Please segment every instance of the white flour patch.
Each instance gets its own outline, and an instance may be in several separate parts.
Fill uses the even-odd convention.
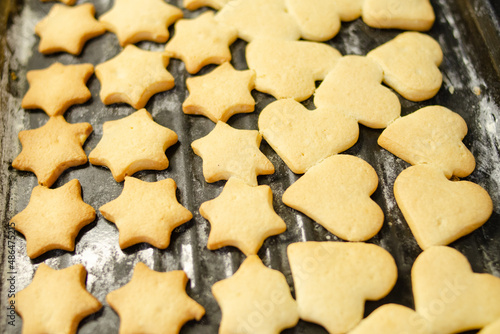
[[[472,150],[478,162],[478,167],[487,172],[490,182],[487,182],[490,186],[489,192],[495,205],[494,209],[498,214],[500,211],[500,157],[497,153],[500,146],[500,141],[499,137],[500,129],[500,108],[494,101],[487,96],[483,96],[478,103],[479,109],[477,115],[478,128],[482,131],[477,133],[478,137],[474,140]]]
[[[29,60],[32,55],[32,51],[36,41],[36,36],[34,33],[36,22],[41,21],[40,13],[33,12],[29,6],[25,6],[19,16],[14,17],[13,23],[10,27],[7,36],[7,41],[10,48],[12,50],[14,59],[22,66],[26,66]]]

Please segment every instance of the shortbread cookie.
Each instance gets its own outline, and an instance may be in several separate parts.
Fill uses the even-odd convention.
[[[21,106],[26,109],[34,109],[39,108],[43,110],[50,116],[62,115],[71,105],[83,103],[90,99],[91,95],[86,83],[95,70],[92,64],[66,65],[57,62],[45,69],[28,71],[27,77],[30,87],[23,98]]]
[[[165,333],[174,334],[178,333],[186,322],[192,320],[200,320],[205,313],[205,309],[186,294],[185,290],[188,278],[185,272],[181,270],[166,272],[158,272],[150,269],[144,263],[138,262],[135,267],[131,280],[120,288],[111,292],[106,296],[106,300],[109,304],[120,316],[120,333]]]
[[[475,167],[475,158],[462,142],[467,132],[467,125],[461,116],[442,106],[425,107],[397,120],[381,133],[378,140],[378,144],[400,158],[413,165],[424,164],[431,164],[441,169],[448,179],[454,175],[458,177],[465,177],[472,173]]]
[[[119,231],[119,245],[123,249],[144,241],[158,248],[163,249],[168,248],[170,241],[170,235],[174,229],[192,219],[192,213],[177,202],[176,193],[177,186],[173,179],[167,179],[155,182],[147,182],[131,177],[126,176],[122,193],[114,200],[103,205],[99,209],[104,218],[116,224]],[[147,220],[143,219],[147,216]]]
[[[32,282],[24,289],[16,294],[14,298],[16,312],[21,316],[23,333],[66,333],[71,334],[76,333],[80,321],[101,309],[101,303],[86,290],[85,284],[87,273],[82,264],[77,264],[61,270],[54,270],[42,262],[36,271]]]
[[[221,64],[231,60],[231,53],[229,47],[237,38],[237,31],[233,27],[219,22],[215,20],[213,12],[208,11],[193,19],[181,19],[175,23],[175,32],[172,38],[166,45],[165,50],[171,57],[181,59],[185,64],[187,72],[194,74],[206,65],[211,64]]]
[[[248,44],[246,51],[246,58],[249,68],[255,70],[256,74],[255,90],[270,94],[279,99],[292,98],[300,102],[310,97],[315,91],[315,81],[323,80],[326,76],[334,67],[341,55],[336,49],[328,45],[320,43],[301,41],[291,41],[264,39],[258,39]]]
[[[74,5],[76,2],[76,0],[40,0],[43,2],[58,1],[63,3],[67,5]]]
[[[268,143],[278,154],[292,171],[297,174],[303,174],[310,168],[326,158],[346,150],[357,142],[359,133],[359,127],[356,120],[340,111],[330,108],[319,108],[315,110],[308,110],[300,103],[292,99],[274,101],[264,108],[260,114],[258,124],[260,132]]]
[[[305,39],[315,41],[326,41],[334,37],[340,29],[341,23],[337,8],[336,2],[331,0],[285,0],[286,7],[291,16],[296,20],[301,32],[301,36]]]
[[[118,182],[124,181],[125,176],[129,176],[141,170],[163,170],[168,168],[169,162],[165,154],[166,149],[176,143],[178,138],[175,132],[154,122],[150,113],[145,109],[141,109],[126,117],[118,120],[108,121],[103,124],[103,135],[97,146],[90,152],[89,157],[90,164],[104,166],[109,168],[114,178]]]
[[[217,13],[216,18],[218,21],[233,27],[237,30],[238,37],[248,42],[256,39],[267,38],[289,40],[296,40],[300,38],[301,32],[299,27],[294,18],[288,14],[285,5],[285,0],[232,0],[229,4],[225,6]]]
[[[491,323],[478,332],[478,334],[496,334],[500,333],[500,317],[498,320],[492,323]]]
[[[222,180],[227,180],[231,177],[235,177],[240,179],[248,184],[253,186],[257,185],[257,175],[266,175],[274,173],[274,166],[268,159],[259,149],[260,143],[262,138],[257,130],[245,130],[235,129],[223,122],[218,122],[213,130],[206,136],[194,141],[191,145],[194,152],[203,159],[203,174],[206,181],[210,183]]]
[[[397,268],[394,260],[390,254],[382,248],[373,244],[359,243],[329,242],[300,242],[288,245],[287,251],[294,283],[296,299],[300,318],[321,325],[330,333],[345,333],[354,328],[363,318],[365,300],[377,300],[386,296],[394,286],[397,278]]]
[[[352,21],[360,17],[362,13],[362,5],[365,0],[332,0],[336,5],[337,11],[342,21]]]
[[[115,0],[113,7],[110,10],[99,17],[99,21],[103,23],[107,30],[115,33],[121,46],[123,46],[145,40],[161,43],[167,42],[169,35],[168,27],[183,16],[182,11],[178,8],[165,2],[164,0],[143,0],[139,1],[133,0]]]
[[[357,56],[345,56],[339,60],[337,64],[316,90],[314,98],[314,104],[318,107],[326,107],[341,111],[353,117],[360,123],[368,127],[375,128],[384,128],[400,116],[401,110],[401,106],[398,97],[389,89],[381,84],[383,79],[383,72],[381,67],[373,60],[367,57]]]
[[[290,289],[284,275],[280,272],[266,267],[257,255],[247,257],[233,276],[215,283],[212,287],[212,292],[222,311],[222,318],[220,324],[219,333],[224,334],[264,333],[273,334],[278,334],[284,329],[292,327],[298,323],[299,318],[295,300],[291,296]]]
[[[183,7],[187,9],[192,11],[202,7],[207,6],[217,10],[221,9],[224,5],[228,3],[230,0],[183,0]]]
[[[143,50],[133,45],[127,45],[118,55],[107,61],[96,66],[96,75],[101,83],[100,97],[103,103],[107,105],[122,102],[126,103],[137,109],[143,108],[151,97],[156,93],[168,90],[174,87],[174,77],[168,72],[166,68],[169,62],[169,58],[167,54],[162,52],[156,52]]]
[[[103,25],[94,18],[95,10],[94,5],[89,3],[85,3],[73,7],[57,4],[53,5],[47,16],[38,23],[35,27],[35,33],[40,36],[39,51],[44,54],[48,54],[58,52],[67,52],[76,55],[80,54],[84,45],[88,40],[103,34],[106,31]]]
[[[207,247],[211,250],[218,249],[225,246],[233,246],[238,248],[246,255],[257,254],[265,239],[271,236],[283,233],[286,229],[286,225],[282,219],[276,214],[273,208],[273,195],[270,187],[266,185],[258,186],[250,186],[238,179],[234,178],[230,178],[224,187],[222,192],[217,198],[203,203],[199,209],[202,216],[210,222],[211,230],[208,239]]]
[[[36,186],[33,190],[27,207],[12,218],[11,222],[15,223],[15,229],[24,235],[26,239],[26,243],[27,255],[31,258],[35,258],[50,250],[59,249],[70,251],[74,251],[75,247],[75,239],[80,230],[85,226],[94,221],[95,217],[95,210],[89,205],[83,202],[81,195],[81,187],[79,181],[75,179],[56,189],[51,189],[44,186]]]
[[[427,165],[417,165],[404,170],[396,179],[394,186],[394,193],[397,203],[420,247],[424,250],[434,245],[446,245],[470,233],[484,224],[492,214],[493,206],[491,198],[485,190],[480,186],[468,181],[449,181],[440,169],[433,165]]]
[[[400,29],[404,30],[425,31],[431,29],[435,19],[434,11],[429,0],[364,0],[362,10],[363,21],[369,26],[376,28]]]
[[[19,139],[23,147],[21,153],[16,157],[12,163],[13,167],[19,170],[33,172],[37,177],[39,185],[50,187],[65,170],[71,167],[82,165],[87,162],[87,157],[82,146],[92,131],[92,126],[88,123],[71,124],[66,122],[63,116],[55,116],[50,118],[46,124],[37,129],[25,130],[19,132]]]
[[[384,219],[383,210],[369,197],[377,189],[378,177],[374,169],[365,161],[354,156],[346,155],[336,155],[326,159],[319,164],[313,167],[286,190],[283,195],[283,203],[305,214],[317,222],[329,231],[343,239],[351,241],[365,241],[376,235],[382,226]]]
[[[239,113],[249,113],[254,111],[255,101],[251,94],[251,92],[255,85],[255,72],[252,70],[236,71],[230,63],[226,62],[218,67],[208,74],[202,76],[187,78],[186,85],[189,91],[189,95],[182,105],[184,113],[189,114],[200,114],[206,116],[215,123],[219,121],[225,122],[233,115]]]
[[[369,52],[367,56],[377,61],[384,71],[384,82],[395,90],[405,98],[412,101],[421,101],[429,99],[436,95],[442,84],[442,75],[438,67],[441,63],[443,58],[443,54],[438,42],[431,37],[427,35],[416,32],[404,32],[392,40],[380,46]]]
[[[94,72],[94,68],[93,64],[64,65],[60,63],[55,63],[44,69],[28,71],[27,76],[30,87],[24,96],[20,106],[26,109],[34,109],[39,108],[43,110],[47,115],[52,116],[62,115],[72,105],[86,102],[91,96],[90,92],[86,85],[87,81]]]
[[[500,278],[487,274],[477,274],[472,272],[471,267],[466,257],[456,250],[452,248],[441,246],[435,246],[421,253],[414,263],[411,273],[413,292],[416,310],[420,315],[429,321],[433,333],[457,333],[484,327],[500,318]]]
[[[348,333],[350,334],[433,334],[426,319],[421,316],[413,310],[404,306],[395,304],[386,304],[381,306],[374,311],[366,318],[360,322],[358,326]]]

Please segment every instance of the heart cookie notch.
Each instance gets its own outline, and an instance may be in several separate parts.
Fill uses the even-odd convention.
[[[327,76],[315,92],[314,103],[317,107],[328,107],[340,110],[356,119],[359,123],[372,128],[384,128],[400,116],[401,106],[398,97],[389,89],[381,84],[383,77],[383,73],[382,69],[375,61],[370,58],[361,56],[345,56],[340,59],[335,67]]]
[[[480,185],[467,181],[449,181],[440,169],[430,164],[413,166],[403,171],[396,179],[394,186],[394,193],[397,203],[420,247],[424,250],[433,246],[446,245],[470,233],[484,224],[492,214],[493,206],[490,196]]]
[[[404,32],[392,40],[380,46],[369,52],[367,56],[377,61],[384,71],[384,82],[395,90],[405,98],[411,101],[423,101],[431,98],[436,95],[442,84],[442,75],[438,67],[441,63],[443,58],[443,54],[440,46],[436,40],[429,36],[418,32]]]
[[[413,165],[422,164],[431,164],[440,168],[448,178],[454,175],[458,177],[465,177],[472,173],[475,167],[475,158],[462,142],[467,132],[467,126],[463,118],[458,114],[444,107],[436,105],[422,108],[409,115],[398,119],[387,127],[379,137],[378,144],[396,156]]]
[[[315,110],[308,110],[300,103],[292,99],[274,101],[263,109],[259,117],[258,124],[260,133],[294,173],[302,174],[325,158],[346,150],[357,142],[359,133],[359,126],[354,119],[330,108],[319,108]]]
[[[473,273],[466,257],[453,248],[442,246],[436,246],[426,250],[417,257],[411,271],[412,285],[416,311],[429,322],[434,333],[457,333],[469,330],[478,329],[486,326],[500,317],[500,278],[487,274],[481,274]]]

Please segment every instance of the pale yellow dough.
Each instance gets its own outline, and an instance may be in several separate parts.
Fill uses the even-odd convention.
[[[334,67],[341,55],[336,49],[328,45],[321,43],[301,41],[290,41],[266,39],[258,39],[248,44],[246,51],[246,58],[249,68],[255,70],[256,76],[255,89],[262,92],[272,95],[278,99],[292,98],[300,102],[310,97],[314,92],[316,88],[315,81],[323,80]]]
[[[238,32],[238,37],[248,42],[255,39],[266,38],[273,38],[287,40],[299,40],[301,33],[299,28],[293,17],[286,12],[285,0],[232,0],[219,11],[216,16],[216,20],[230,26],[234,27]]]
[[[425,107],[397,120],[386,128],[379,137],[378,144],[400,158],[413,165],[422,164],[431,164],[441,169],[448,179],[452,176],[465,177],[472,173],[475,167],[475,158],[462,141],[467,133],[467,125],[461,116],[442,106]]]
[[[492,213],[493,207],[492,201],[488,193],[480,186],[468,181],[449,181],[440,169],[431,164],[413,166],[403,171],[396,179],[394,186],[394,194],[397,202],[420,247],[424,250],[437,245],[446,245],[473,231],[483,225],[489,218]]]
[[[266,267],[261,261],[257,255],[250,255],[242,264],[233,276],[215,283],[212,287],[212,292],[222,311],[222,317],[218,334],[245,334],[249,333],[272,334],[279,334],[283,329],[295,326],[299,319],[296,303],[292,297],[285,277],[281,272]]]
[[[481,274],[473,273],[467,258],[455,249],[443,246],[432,247],[420,254],[414,263],[411,273],[413,293],[417,313],[429,321],[433,333],[451,334],[484,327],[500,318],[500,278],[487,274]]]
[[[393,39],[369,52],[367,56],[377,61],[384,71],[384,82],[395,90],[405,98],[411,101],[421,101],[429,99],[436,95],[442,84],[442,75],[438,67],[441,63],[443,58],[443,54],[440,46],[436,40],[429,36],[418,32],[404,32]]]
[[[252,255],[257,253],[266,238],[286,231],[286,224],[275,212],[273,206],[273,195],[270,187],[266,185],[256,186],[251,186],[236,178],[230,178],[227,182],[219,196],[209,201],[202,203],[199,210],[201,215],[210,222],[211,228],[207,244],[207,249],[214,250],[226,246],[233,246],[238,248],[246,255]]]
[[[368,317],[362,320],[356,328],[348,333],[351,334],[429,334],[433,334],[426,319],[421,316],[413,310],[404,306],[395,304],[384,304],[371,313]]]
[[[351,241],[365,241],[376,235],[382,226],[384,219],[383,210],[369,197],[377,189],[378,177],[374,169],[365,161],[354,156],[346,155],[336,155],[326,159],[317,165],[313,167],[286,190],[283,195],[283,203],[307,215],[331,232],[343,239]]]
[[[299,315],[301,319],[322,325],[329,333],[338,334],[347,332],[355,327],[363,318],[365,300],[378,300],[387,295],[393,287],[397,278],[397,269],[394,259],[387,251],[377,245],[363,243],[325,242],[300,242],[289,245],[287,251],[294,283]]]
[[[384,128],[400,116],[401,106],[398,97],[389,89],[381,84],[383,79],[383,72],[381,67],[374,61],[368,57],[358,56],[345,56],[340,59],[337,64],[320,85],[316,91],[314,97],[314,102],[317,108],[322,107],[340,111],[355,118],[359,123],[372,128]]]
[[[273,101],[261,111],[258,122],[259,130],[265,139],[294,173],[302,174],[315,165],[326,158],[346,150],[355,144],[358,139],[359,129],[356,120],[332,108],[325,107],[314,110],[308,110],[300,103],[292,99]]]
[[[429,0],[364,0],[362,10],[363,21],[368,25],[375,28],[384,28],[421,31],[426,31],[432,28],[435,18],[434,10]]]

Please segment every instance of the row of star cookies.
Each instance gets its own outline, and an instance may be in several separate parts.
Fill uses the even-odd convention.
[[[188,278],[185,272],[181,270],[177,270],[166,272],[159,272],[149,269],[147,265],[141,262],[136,265],[130,282],[124,286],[109,293],[106,297],[107,302],[119,315],[121,320],[120,333],[136,333],[140,332],[155,333],[178,333],[183,325],[190,320],[200,320],[205,313],[205,309],[188,295],[185,290]],[[64,269],[55,270],[43,263],[37,268],[32,282],[9,301],[23,320],[23,333],[62,333],[71,334],[76,333],[79,323],[85,318],[99,311],[102,307],[102,303],[86,290],[86,268],[81,264],[76,264]]]
[[[472,329],[482,329],[481,333],[494,333],[500,322],[500,279],[490,274],[475,274],[464,255],[454,249],[442,246],[434,246],[420,254],[412,267],[412,286],[415,303],[415,311],[402,305],[384,304],[362,320],[366,300],[380,300],[391,291],[397,281],[397,269],[393,258],[386,250],[373,244],[332,242],[302,242],[289,245],[287,250],[295,288],[296,300],[292,297],[287,281],[281,272],[266,267],[256,255],[247,257],[233,276],[215,283],[212,287],[212,292],[222,311],[219,333],[278,333],[297,324],[299,318],[321,325],[331,333],[409,333],[413,334],[454,333]],[[186,294],[185,289],[188,278],[183,271],[155,272],[142,263],[137,263],[130,282],[106,295],[107,302],[121,317],[120,331],[158,333],[168,328],[170,333],[178,333],[185,322],[195,319],[200,320],[205,312],[204,308]],[[15,300],[16,310],[23,319],[23,330],[60,331],[66,333],[75,333],[79,322],[85,317],[99,310],[103,305],[85,289],[86,270],[81,264],[57,271],[41,263],[31,284],[18,293]],[[41,321],[50,313],[52,321]]]
[[[21,131],[19,135],[23,149],[13,163],[14,168],[36,172],[40,186],[34,187],[28,207],[12,218],[16,229],[25,235],[27,242],[27,253],[32,259],[52,249],[74,250],[74,240],[80,229],[95,219],[94,209],[85,204],[81,198],[79,180],[71,181],[56,189],[49,188],[63,170],[71,166],[86,162],[87,158],[81,147],[84,135],[77,130],[92,128],[88,123],[74,124],[67,123],[62,116],[52,116],[45,125],[38,129]],[[120,235],[120,245],[124,248],[139,242],[148,242],[159,248],[166,248],[169,243],[171,231],[177,226],[192,219],[192,214],[178,203],[175,195],[176,185],[172,178],[150,184],[130,177],[125,183],[123,193],[117,201],[124,202],[124,215],[119,214],[120,210],[114,210],[115,205],[109,203],[101,209],[102,214],[124,231]],[[168,168],[169,162],[165,153],[166,149],[177,141],[177,135],[171,130],[156,123],[144,108],[119,120],[105,122],[103,126],[103,137],[89,155],[91,164],[107,166],[118,183],[140,170],[162,170]],[[137,224],[137,216],[144,212],[157,216],[149,226],[143,226],[142,234],[135,233],[133,226]],[[50,215],[42,215],[46,207],[54,212]],[[74,158],[77,152],[80,160]],[[39,233],[46,230],[51,233]],[[137,205],[130,203],[143,203]]]

